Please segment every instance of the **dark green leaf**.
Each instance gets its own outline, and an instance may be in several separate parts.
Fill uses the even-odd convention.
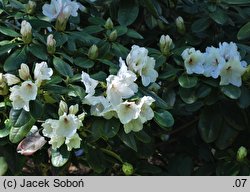
[[[87,68],[92,68],[94,66],[95,62],[87,58],[78,57],[74,59],[74,61],[75,65],[76,65],[82,68],[89,69]]]
[[[231,85],[225,85],[227,86],[222,86],[221,89],[222,92],[227,96],[232,99],[238,99],[240,97],[241,93],[241,89],[238,87]]]
[[[19,69],[21,64],[26,62],[27,58],[26,52],[24,47],[23,49],[19,49],[14,52],[5,60],[4,67],[4,71],[8,72],[13,71]]]
[[[187,88],[191,88],[196,86],[198,81],[198,78],[194,76],[189,76],[184,74],[182,75],[178,78],[179,85],[180,84],[182,87]]]
[[[11,29],[6,27],[0,26],[0,33],[5,34],[3,35],[14,37],[20,36],[20,34],[15,31]]]
[[[54,167],[61,167],[66,164],[69,159],[70,155],[70,152],[65,148],[67,147],[61,147],[61,148],[54,150],[53,148],[51,151],[51,162]]]
[[[219,113],[217,108],[212,106],[213,107],[208,107],[202,110],[200,117],[198,128],[202,138],[206,143],[210,143],[215,141],[217,138],[220,132],[223,121],[222,115]]]
[[[134,134],[132,133],[126,134],[123,130],[119,132],[119,137],[125,145],[126,145],[135,151],[137,151],[137,146],[134,136]]]
[[[47,60],[48,58],[47,52],[45,48],[41,45],[33,44],[31,44],[28,48],[29,52],[33,53],[31,54],[38,58],[42,60]]]
[[[135,21],[137,17],[139,12],[139,8],[135,1],[129,0],[125,0],[127,1],[121,1],[120,4],[118,12],[118,22],[122,25],[126,26],[130,25]]]
[[[241,40],[247,39],[250,38],[250,22],[246,23],[243,27],[242,26],[238,33],[237,36],[238,39]]]
[[[68,77],[66,76],[72,77],[73,75],[73,71],[70,65],[68,64],[58,57],[54,56],[53,61],[54,66],[57,71],[62,75]]]
[[[167,111],[163,111],[161,112],[155,112],[154,119],[157,124],[161,127],[165,129],[170,130],[168,129],[174,125],[174,119],[171,113]]]
[[[201,18],[197,20],[193,23],[191,27],[192,31],[196,33],[201,32],[208,28],[209,26],[209,22],[208,18],[204,17],[202,18]]]

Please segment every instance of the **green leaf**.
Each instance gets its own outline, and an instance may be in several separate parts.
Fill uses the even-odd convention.
[[[12,126],[9,120],[6,120],[4,124],[6,125],[4,127],[0,129],[0,138],[2,138],[8,136],[10,132],[11,126]]]
[[[158,16],[159,15],[157,10],[155,6],[154,5],[153,1],[151,0],[143,0],[142,2],[143,4],[149,11],[153,16],[157,18]]]
[[[127,36],[137,39],[143,39],[143,36],[134,30],[132,29],[128,29],[127,33],[126,34]]]
[[[73,76],[73,71],[70,65],[68,64],[58,57],[54,56],[53,61],[54,66],[57,71],[62,75],[66,77],[68,76],[71,77]]]
[[[154,119],[157,124],[164,129],[166,129],[166,127],[168,131],[169,130],[168,127],[169,128],[173,126],[174,124],[174,119],[171,113],[167,111],[163,111],[161,112],[155,112],[154,115]]]
[[[118,12],[118,22],[122,25],[126,26],[130,25],[135,21],[138,16],[139,12],[139,7],[136,3],[135,1],[129,0],[124,1],[124,0],[120,2],[120,4]]]
[[[30,110],[30,114],[34,119],[38,119],[43,115],[44,111],[44,104],[43,104],[38,100],[31,100],[29,103]]]
[[[231,85],[225,85],[227,86],[222,86],[221,89],[222,92],[227,96],[232,99],[238,99],[240,97],[241,93],[241,89],[238,87]]]
[[[28,45],[28,49],[30,53],[36,57],[42,60],[47,60],[48,58],[47,51],[42,45],[31,44],[29,47]]]
[[[250,22],[246,23],[243,27],[242,26],[238,33],[237,36],[238,39],[241,40],[247,39],[250,38]]]
[[[120,128],[121,122],[116,119],[112,118],[112,119],[106,121],[104,126],[102,132],[103,137],[105,137],[109,139],[112,138],[117,135],[118,132]]]
[[[4,71],[7,72],[13,71],[19,69],[21,64],[26,62],[27,58],[26,52],[24,47],[23,49],[19,49],[14,52],[5,60],[4,67]]]
[[[162,109],[170,109],[171,107],[172,106],[168,106],[170,105],[166,102],[156,94],[152,91],[148,90],[144,88],[139,88],[140,92],[144,95],[149,96],[151,96],[155,101],[156,106]]]
[[[2,176],[6,173],[8,169],[8,165],[4,157],[0,156],[0,176]]]
[[[123,143],[129,147],[130,148],[137,152],[137,146],[134,136],[134,134],[132,133],[126,134],[123,130],[119,132],[119,137]]]
[[[237,131],[230,126],[225,122],[222,127],[221,130],[220,134],[215,143],[217,147],[221,150],[223,150],[230,146],[233,143],[235,139],[238,135],[238,131]]]
[[[52,27],[52,24],[49,22],[44,20],[38,19],[32,19],[27,21],[31,24],[32,28],[32,29],[36,29],[38,31],[42,28]]]
[[[191,88],[196,86],[198,81],[198,78],[194,76],[189,76],[184,74],[182,75],[178,78],[178,81],[180,85],[181,86],[185,88]]]
[[[189,89],[180,87],[179,93],[181,98],[185,103],[190,104],[194,103],[197,99],[198,99],[194,89],[190,88]]]
[[[15,31],[11,29],[6,27],[0,26],[0,33],[5,34],[3,35],[14,37],[20,36],[20,34]]]
[[[202,138],[206,143],[210,143],[215,141],[217,138],[220,132],[223,121],[222,115],[219,113],[217,108],[212,106],[213,107],[208,107],[203,109],[200,115],[200,119],[199,121],[198,128]]]
[[[91,25],[93,26],[90,26],[83,28],[83,31],[89,34],[95,34],[100,32],[104,30],[104,28],[100,26],[96,25]]]
[[[191,28],[193,32],[198,33],[203,31],[208,28],[210,24],[208,18],[204,17],[202,18],[201,18],[197,20],[192,24]]]
[[[101,150],[94,147],[88,147],[86,155],[87,161],[90,167],[97,173],[102,173],[105,169],[106,165],[105,167],[105,161],[103,152]]]
[[[16,46],[18,44],[16,43],[8,43],[10,44],[6,44],[0,47],[0,55],[2,55],[6,53]]]
[[[61,147],[61,148],[54,150],[56,149],[52,149],[51,152],[51,162],[54,167],[61,167],[67,163],[69,159],[70,155],[70,152],[65,148],[67,147]]]
[[[151,142],[151,138],[145,131],[141,130],[142,131],[136,132],[134,134],[138,140],[139,140],[144,143],[150,143]]]
[[[93,67],[95,63],[95,62],[87,58],[78,57],[74,59],[74,61],[75,65],[76,65],[82,68],[88,69]]]
[[[125,58],[127,55],[129,51],[128,50],[128,49],[121,44],[119,43],[112,43],[112,48],[116,56],[119,57]]]
[[[235,5],[249,4],[250,2],[250,0],[223,0],[223,2],[228,4]]]
[[[241,95],[239,99],[239,106],[242,108],[246,108],[250,106],[250,90],[248,89],[244,86],[242,86],[241,89]]]
[[[10,119],[12,126],[10,131],[9,138],[12,143],[17,143],[23,139],[28,133],[36,121],[28,112],[22,109],[23,110],[17,110],[11,109],[10,114]]]
[[[217,8],[216,11],[208,15],[215,21],[215,22],[221,25],[224,25],[227,21],[229,17],[228,16],[222,9]]]

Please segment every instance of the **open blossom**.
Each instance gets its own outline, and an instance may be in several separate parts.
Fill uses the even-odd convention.
[[[116,107],[116,110],[118,117],[122,124],[126,124],[130,122],[131,120],[136,119],[138,118],[140,113],[140,109],[138,105],[137,106],[135,102],[130,102],[126,101],[120,104]]]
[[[205,59],[204,55],[198,49],[197,52],[194,48],[190,48],[183,51],[185,52],[182,53],[182,57],[184,60],[184,65],[186,69],[187,73],[188,74],[192,74],[194,73],[199,74],[203,74],[204,72],[204,68],[203,66]]]
[[[220,76],[221,78],[220,85],[226,85],[231,84],[235,86],[240,87],[242,83],[241,77],[244,73],[246,70],[246,68],[242,67],[242,66],[239,60],[231,59],[224,65],[224,66],[221,71]]]
[[[8,86],[11,86],[19,83],[20,81],[20,79],[14,75],[12,74],[6,73],[8,74],[5,74],[3,75],[7,82]]]
[[[158,76],[158,72],[154,69],[155,65],[155,61],[154,58],[150,57],[149,56],[146,62],[142,68],[139,73],[142,79],[142,83],[144,86],[148,86],[151,82],[155,82]]]
[[[146,48],[137,46],[138,45],[133,45],[131,50],[126,59],[126,62],[130,70],[135,72],[139,72],[142,68],[146,62],[147,61],[148,51]]]
[[[94,95],[95,93],[95,89],[98,84],[98,81],[91,78],[90,78],[89,74],[88,74],[84,72],[82,72],[82,77],[81,75],[82,80],[80,80],[84,83],[86,91],[85,92],[90,95]]]
[[[51,3],[49,4],[45,4],[42,9],[43,9],[43,14],[49,18],[50,20],[54,20],[58,17],[60,16],[64,16],[66,20],[70,15],[74,17],[75,17],[78,15],[77,11],[80,7],[80,4],[74,1],[68,0],[51,0]]]
[[[26,81],[22,83],[21,86],[17,85],[14,86],[10,88],[11,93],[10,95],[10,99],[12,102],[13,108],[16,109],[22,109],[22,108],[27,111],[29,111],[29,101],[31,100],[35,100],[37,95],[37,86],[33,83],[30,81]]]
[[[82,121],[84,117],[85,113],[75,116],[78,111],[78,106],[77,104],[75,105],[71,105],[69,108],[69,115],[65,112],[64,113],[60,115],[59,119],[47,119],[42,125],[43,129],[44,128],[42,132],[44,136],[50,138],[49,144],[51,144],[53,149],[56,149],[60,147],[65,143],[67,145],[67,149],[70,151],[74,148],[79,148],[80,146],[81,139],[77,133],[77,131],[82,125]],[[66,103],[61,101],[60,104],[60,108],[64,108],[64,112],[65,111],[68,111],[68,107]],[[60,110],[63,111],[63,109]]]
[[[40,85],[40,83],[44,80],[50,80],[53,73],[53,72],[52,68],[49,68],[46,62],[42,62],[40,63],[36,63],[34,71],[34,79],[36,80],[36,84],[39,85]]]
[[[204,74],[206,77],[210,77],[210,76],[216,79],[219,75],[221,71],[221,70],[225,64],[225,60],[224,57],[221,56],[220,52],[217,48],[213,47],[209,47],[206,49],[206,53],[204,55],[205,59],[204,66]]]
[[[137,91],[138,93],[138,86],[133,82],[136,80],[136,76],[133,72],[128,70],[126,65],[125,64],[121,59],[120,62],[121,65],[117,75],[112,75],[108,76],[107,81],[107,98],[113,106],[115,106],[121,103],[123,98],[124,99],[129,98],[133,96]]]
[[[231,59],[240,60],[241,58],[239,52],[236,50],[238,49],[236,44],[232,42],[228,43],[226,42],[222,42],[224,43],[219,43],[219,48],[218,48],[221,55],[226,61],[229,61]]]

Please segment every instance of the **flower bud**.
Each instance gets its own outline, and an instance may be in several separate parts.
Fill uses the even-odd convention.
[[[8,90],[9,90],[7,85],[6,80],[2,73],[0,73],[0,95],[7,95],[8,94]]]
[[[246,158],[247,154],[247,149],[244,147],[242,146],[238,149],[237,154],[237,161],[239,161],[239,162],[244,160]]]
[[[87,113],[85,112],[82,113],[78,115],[78,119],[81,121],[84,121],[85,117]]]
[[[57,18],[55,27],[57,31],[65,31],[68,20],[71,14],[71,8],[70,6],[66,6],[63,10],[59,15]]]
[[[65,104],[65,102],[61,100],[59,104],[59,106],[58,115],[60,116],[64,115],[63,114],[68,112],[68,106],[66,102]]]
[[[175,22],[177,27],[177,31],[181,34],[184,34],[186,30],[185,27],[184,21],[182,17],[180,15],[176,20]]]
[[[47,52],[52,55],[55,53],[56,49],[56,43],[55,39],[54,39],[52,34],[50,34],[47,38]]]
[[[12,74],[5,74],[4,77],[6,79],[8,86],[11,86],[20,82],[20,79],[14,75]]]
[[[18,70],[19,74],[19,77],[23,80],[28,80],[30,77],[30,72],[29,68],[27,64],[22,63],[21,66],[22,67]]]
[[[25,44],[29,44],[32,40],[32,28],[29,22],[28,22],[24,20],[23,20],[21,24],[21,28],[20,32],[22,36],[23,41]]]
[[[105,29],[109,30],[113,28],[114,26],[112,21],[111,18],[108,18],[104,26],[105,28]]]
[[[27,4],[26,5],[26,13],[30,14],[34,13],[34,12],[36,8],[36,2],[34,1],[29,0]]]
[[[174,47],[174,45],[171,38],[167,35],[166,36],[162,35],[160,39],[160,49],[163,54],[168,56],[170,52]]]
[[[69,109],[69,114],[74,114],[75,115],[79,110],[79,105],[77,104],[75,105],[71,105]]]
[[[111,32],[109,36],[109,40],[112,42],[116,40],[117,38],[117,31],[115,30]]]
[[[127,163],[127,162],[123,164],[122,169],[123,173],[127,176],[129,176],[133,174],[134,172],[133,166],[129,163]]]
[[[97,59],[99,53],[98,52],[98,48],[95,44],[93,45],[89,48],[88,55],[88,57],[93,60]]]

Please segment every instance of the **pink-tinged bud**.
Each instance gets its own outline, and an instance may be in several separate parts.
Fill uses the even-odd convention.
[[[47,38],[47,50],[49,54],[53,55],[55,53],[56,49],[56,41],[51,33]]]
[[[45,140],[43,136],[40,135],[38,131],[30,135],[24,139],[20,142],[17,148],[17,152],[21,154],[22,155],[28,156],[34,154],[35,152],[43,147],[47,141]]]

